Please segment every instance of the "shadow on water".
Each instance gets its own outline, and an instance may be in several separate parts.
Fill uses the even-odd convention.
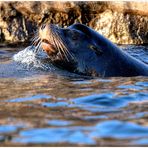
[[[0,120],[0,146],[79,146],[148,146],[148,110],[147,112],[148,104],[148,84],[147,77],[132,77],[124,78],[120,77],[114,78],[97,78],[93,79],[72,74],[59,70],[42,60],[42,56],[34,56],[32,52],[24,51],[18,54],[16,49],[6,48],[0,49]],[[132,54],[140,59],[142,57],[147,64],[147,54],[146,47],[139,46],[139,48],[135,46],[131,47],[127,51],[131,54],[130,49],[135,47],[136,51],[132,50]],[[15,54],[15,62],[11,57]],[[19,62],[21,56],[23,62],[24,63]],[[126,50],[129,47],[125,47]]]

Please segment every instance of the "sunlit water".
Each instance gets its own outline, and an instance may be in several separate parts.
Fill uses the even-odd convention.
[[[51,65],[46,58],[46,54],[42,52],[37,55],[32,52],[29,48],[24,50],[24,48],[1,48],[0,51],[0,146],[148,146],[148,81],[147,77],[129,77],[125,78],[121,77],[111,78],[94,78],[94,79],[73,74],[58,69]],[[127,46],[125,50],[134,56],[148,63],[148,48],[141,46]]]

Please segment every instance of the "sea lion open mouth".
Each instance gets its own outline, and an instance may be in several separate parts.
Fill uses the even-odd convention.
[[[99,76],[103,77],[118,76],[134,76],[143,75],[148,76],[148,66],[140,61],[129,55],[123,51],[110,41],[104,37],[94,30],[82,24],[75,24],[70,26],[66,28],[60,28],[55,25],[51,24],[43,24],[39,29],[37,37],[34,39],[37,43],[38,41],[36,49],[38,50],[40,46],[45,50],[51,60],[52,63],[61,68],[69,71],[89,76]]]
[[[49,54],[47,55],[52,55],[58,52],[54,46],[54,45],[50,43],[47,39],[42,39],[41,47],[45,50],[43,51],[45,51]]]
[[[42,39],[42,42],[49,44],[51,43],[46,39]]]
[[[74,57],[70,51],[69,50],[63,34],[60,30],[62,28],[58,28],[57,26],[50,24],[43,24],[39,29],[37,38],[38,44],[36,52],[41,47],[48,55],[52,63],[58,67],[70,70],[71,71],[73,71],[75,66]]]
[[[50,24],[51,25],[44,24],[42,28],[42,25],[41,28],[39,30],[39,37],[40,37],[42,42],[41,43],[42,48],[46,51],[50,58],[54,53],[54,55],[57,54],[59,58],[60,55],[62,59],[63,56],[63,60],[64,59],[68,61],[69,60],[69,56],[72,56],[68,49],[67,48],[66,43],[65,45],[65,41],[63,37],[60,32],[58,27],[54,25]]]

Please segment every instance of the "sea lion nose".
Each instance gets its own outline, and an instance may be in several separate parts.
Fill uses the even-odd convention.
[[[46,27],[46,24],[41,24],[43,25],[39,28],[42,30]]]

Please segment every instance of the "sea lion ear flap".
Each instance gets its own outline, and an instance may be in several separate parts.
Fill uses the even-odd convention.
[[[88,48],[95,52],[98,56],[102,55],[103,53],[102,49],[99,47],[92,45],[88,45]]]

